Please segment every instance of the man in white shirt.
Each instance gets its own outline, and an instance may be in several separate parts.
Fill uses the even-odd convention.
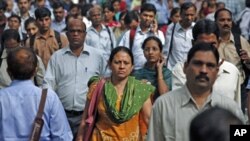
[[[185,2],[187,3],[182,4],[180,13],[181,17],[181,18],[180,22],[176,24],[172,24],[172,26],[168,27],[168,29],[166,37],[166,45],[164,49],[163,50],[164,55],[167,59],[167,64],[169,69],[171,70],[174,65],[178,62],[182,62],[182,61],[186,60],[187,54],[190,49],[192,46],[191,39],[192,41],[192,29],[194,25],[194,23],[196,12],[196,8],[194,4],[190,2]]]
[[[134,58],[134,70],[137,70],[143,67],[146,62],[146,58],[144,56],[142,48],[142,44],[147,37],[152,36],[156,36],[161,40],[162,44],[165,44],[165,40],[162,31],[158,30],[157,23],[155,19],[156,13],[156,9],[154,5],[149,3],[146,3],[141,6],[140,20],[140,24],[136,29],[131,29],[124,34],[119,44],[119,46],[124,46],[129,48],[132,50]],[[133,39],[131,39],[131,32],[134,32]]]
[[[90,77],[95,76],[101,75],[104,73],[105,65],[104,59],[101,53],[96,49],[85,44],[84,43],[85,38],[86,34],[86,26],[81,20],[77,19],[72,19],[67,26],[68,31],[66,33],[69,40],[69,46],[66,47],[54,52],[49,61],[45,76],[45,80],[50,87],[57,92],[58,96],[61,101],[63,105],[69,122],[74,136],[76,136],[82,117],[83,112],[86,102],[86,95],[88,91],[87,83]]]

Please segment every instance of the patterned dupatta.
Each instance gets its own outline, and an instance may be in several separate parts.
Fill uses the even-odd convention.
[[[121,102],[120,108],[119,112],[116,108],[116,104],[118,96],[114,86],[111,82],[112,81],[106,81],[104,88],[104,101],[106,108],[108,114],[112,121],[119,124],[129,120],[130,119],[137,113],[140,111],[144,103],[154,91],[155,89],[152,85],[146,84],[138,80],[137,80],[133,77],[129,76],[127,83],[124,89],[124,91]]]

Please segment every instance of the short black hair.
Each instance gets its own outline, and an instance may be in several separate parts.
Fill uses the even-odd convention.
[[[34,51],[30,48],[22,47],[18,47],[20,48],[16,48],[9,52],[7,58],[8,72],[9,70],[11,74],[14,79],[19,80],[26,80],[31,79],[34,74],[35,73],[38,62],[38,60]]]
[[[114,12],[115,12],[115,10],[112,4],[110,3],[106,3],[105,5],[104,3],[103,10],[104,11],[106,7],[109,11]]]
[[[59,8],[63,8],[64,10],[64,6],[60,1],[56,1],[58,2],[53,3],[52,7],[54,10]]]
[[[124,21],[125,25],[128,25],[134,20],[138,22],[139,22],[139,16],[137,12],[138,11],[131,11],[127,12],[127,13],[124,18]]]
[[[191,2],[186,2],[182,4],[180,9],[180,13],[182,13],[188,9],[192,7],[196,10],[195,11],[197,10],[196,6]]]
[[[132,65],[134,65],[134,60],[133,55],[130,49],[126,47],[122,46],[117,46],[119,47],[114,48],[111,52],[109,59],[109,63],[111,63],[113,60],[115,55],[120,52],[124,52],[128,54],[130,56]]]
[[[230,15],[231,19],[232,17],[232,13],[229,9],[224,8],[217,10],[214,15],[215,22],[218,18],[219,13],[223,11],[227,11]]]
[[[18,20],[18,21],[21,25],[21,17],[15,14],[12,14],[9,18],[8,16],[8,21],[13,18],[19,19]]]
[[[215,34],[218,40],[220,35],[220,34],[218,25],[215,22],[208,19],[202,19],[198,21],[197,21],[192,30],[193,38],[196,41],[199,35],[204,34]]]
[[[246,7],[250,8],[250,1],[249,0],[245,0],[245,3]]]
[[[4,46],[4,42],[11,39],[18,41],[16,42],[21,42],[21,39],[18,31],[14,29],[7,29],[2,33],[1,40],[1,44],[3,48]]]
[[[88,3],[89,4],[84,4],[81,8],[81,15],[86,17],[90,16],[88,14],[89,10],[94,6],[92,4]]]
[[[159,46],[160,52],[162,52],[163,46],[161,41],[158,37],[154,36],[149,36],[149,37],[145,39],[142,45],[142,49],[144,49],[147,42],[151,40],[153,40],[157,42],[158,46]]]
[[[142,13],[145,11],[151,11],[156,15],[157,10],[156,9],[156,8],[153,4],[149,3],[146,3],[142,4],[140,11]]]
[[[223,108],[217,107],[213,107],[209,109],[202,112],[198,115],[191,121],[190,130],[190,141],[229,141],[230,139],[230,133],[229,128],[230,130],[230,125],[233,124],[242,125],[243,123],[238,117],[231,112]]]
[[[217,48],[216,48],[210,43],[201,42],[196,44],[189,50],[187,57],[187,63],[190,63],[191,60],[194,56],[196,52],[200,51],[204,52],[208,52],[208,51],[212,52],[216,59],[216,62],[218,65],[219,61],[219,54]]]
[[[69,8],[69,10],[73,9],[74,8],[79,8],[77,9],[81,10],[80,4],[76,4],[72,3]]]
[[[180,8],[178,7],[176,7],[172,9],[170,15],[170,17],[173,17],[176,13],[180,12]]]
[[[40,7],[42,8],[37,8],[35,11],[35,16],[37,20],[40,19],[41,19],[48,16],[50,19],[51,17],[51,13],[49,9],[45,7]]]

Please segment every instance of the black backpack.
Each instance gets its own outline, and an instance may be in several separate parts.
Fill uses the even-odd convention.
[[[60,50],[62,48],[62,44],[60,36],[60,33],[54,30],[55,37],[58,44]],[[34,35],[30,37],[30,47],[33,49],[34,48],[35,36],[36,35]]]
[[[240,56],[240,49],[242,49],[240,37],[240,34],[236,33],[233,33],[234,39],[236,50],[238,55]],[[244,84],[247,85],[249,76],[250,74],[250,70],[246,67],[245,63],[241,60],[242,67],[246,77],[245,76]]]

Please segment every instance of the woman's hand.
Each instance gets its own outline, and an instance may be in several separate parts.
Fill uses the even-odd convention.
[[[162,54],[158,61],[156,65],[156,68],[158,72],[159,73],[157,74],[162,73],[162,69],[164,64],[165,64],[166,61],[164,57],[163,56]]]

